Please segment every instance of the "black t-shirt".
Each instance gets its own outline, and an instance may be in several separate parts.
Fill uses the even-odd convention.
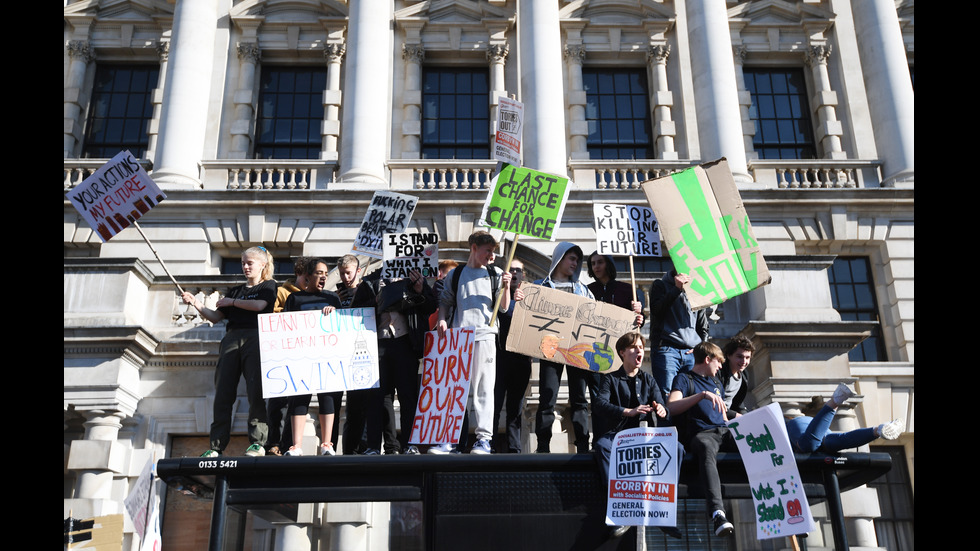
[[[220,307],[219,311],[224,315],[227,322],[226,330],[258,328],[257,316],[262,313],[272,313],[275,305],[277,294],[277,283],[273,280],[266,280],[254,286],[241,285],[234,287],[228,291],[225,298],[244,300],[263,300],[267,303],[265,308],[259,312],[247,310],[233,306]]]

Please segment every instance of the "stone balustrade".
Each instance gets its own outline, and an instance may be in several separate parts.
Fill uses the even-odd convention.
[[[792,189],[881,188],[880,163],[876,161],[816,159],[818,160],[755,160],[748,163],[749,171],[755,182],[766,188]]]
[[[415,160],[411,161],[393,160],[388,163],[391,171],[391,179],[392,189],[435,189],[458,190],[487,190],[496,165],[496,161],[466,160]]]

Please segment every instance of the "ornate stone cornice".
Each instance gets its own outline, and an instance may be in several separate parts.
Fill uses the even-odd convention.
[[[814,62],[819,63],[826,63],[832,52],[832,45],[822,45],[810,46],[806,52],[805,61],[808,66],[811,66]]]
[[[665,63],[670,53],[671,49],[669,44],[665,44],[661,45],[652,45],[647,48],[647,62],[654,61],[660,63]]]
[[[68,56],[75,59],[79,59],[87,63],[95,60],[96,58],[94,50],[88,41],[73,40],[68,42],[67,47]]]
[[[242,61],[247,61],[253,63],[258,63],[261,59],[261,50],[256,42],[243,42],[238,44],[237,48],[239,59]]]
[[[324,48],[324,56],[327,61],[331,63],[340,63],[346,51],[346,45],[343,43],[327,43]]]
[[[421,64],[424,59],[425,53],[424,47],[420,44],[402,44],[402,56],[404,60]]]
[[[502,63],[506,60],[509,52],[509,44],[495,44],[487,47],[486,55],[488,61]]]
[[[580,63],[584,61],[586,56],[586,49],[584,45],[571,45],[573,46],[566,45],[563,52],[563,56],[566,61],[577,61]]]

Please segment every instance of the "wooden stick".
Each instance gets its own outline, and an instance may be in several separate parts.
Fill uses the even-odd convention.
[[[633,257],[631,254],[629,257],[629,262],[631,281],[632,299],[635,303],[637,300],[636,287],[634,270]]]
[[[793,551],[800,551],[800,547],[795,534],[790,536],[790,541]]]
[[[170,278],[172,282],[176,287],[179,294],[183,294],[183,290],[169,271],[163,260],[155,249],[150,241],[143,231],[138,222],[134,220],[133,224],[149,247],[161,265],[165,272]]]
[[[493,327],[496,320],[501,300],[505,289],[499,289],[494,301],[494,305],[491,319],[489,323],[489,327]],[[511,249],[508,254],[506,265],[504,269],[505,272],[509,272],[510,266],[516,251],[516,246],[520,235],[515,233],[515,237],[512,243]],[[501,241],[503,241],[503,237],[502,235]]]

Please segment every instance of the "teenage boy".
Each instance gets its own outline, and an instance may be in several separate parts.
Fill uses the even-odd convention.
[[[620,431],[639,427],[641,421],[647,421],[650,426],[671,426],[672,422],[663,393],[652,376],[640,370],[644,354],[644,339],[640,333],[634,331],[623,335],[616,341],[615,348],[623,363],[623,368],[601,377],[600,389],[593,403],[593,419],[603,418],[603,426],[610,427],[607,433],[596,437],[594,450],[603,479],[608,480],[610,456],[615,436]],[[675,527],[661,527],[661,530],[672,537],[681,538],[683,534]],[[628,526],[617,526],[611,531],[614,538],[628,531]],[[683,444],[678,443],[677,460],[682,460],[684,452]]]
[[[586,396],[587,388],[590,397],[594,398],[598,391],[599,374],[574,367],[568,367],[569,400],[572,412],[572,422],[575,434],[575,444],[577,453],[589,453],[589,402]],[[554,412],[564,365],[541,359],[539,366],[539,406],[536,416],[535,430],[537,438],[536,453],[550,453],[550,443],[555,416]],[[581,248],[571,242],[560,242],[555,248],[548,276],[535,284],[572,293],[594,300],[593,294],[579,279],[583,262],[583,253]]]
[[[721,370],[724,357],[720,348],[710,343],[700,343],[693,349],[694,365],[690,372],[680,373],[674,379],[672,389],[668,398],[668,408],[676,424],[681,430],[682,444],[694,454],[699,466],[700,477],[713,522],[715,534],[719,536],[729,536],[734,530],[725,513],[721,493],[721,485],[717,467],[717,455],[719,451],[737,451],[736,443],[726,424],[726,409],[724,401],[724,391],[716,377]]]
[[[474,345],[471,369],[469,402],[471,406],[476,441],[470,452],[476,454],[490,454],[494,428],[493,423],[494,391],[496,364],[496,337],[499,327],[490,325],[495,300],[494,291],[502,292],[499,309],[505,311],[509,308],[511,298],[510,285],[512,276],[491,265],[494,259],[498,241],[486,231],[475,231],[468,239],[470,253],[466,264],[455,268],[444,278],[447,282],[439,298],[439,317],[436,327],[440,338],[444,338],[447,328],[474,327]],[[429,453],[450,453],[455,450],[455,446],[447,443],[429,449]]]
[[[745,413],[747,409],[743,403],[748,391],[748,385],[745,379],[745,371],[749,366],[752,356],[756,349],[751,340],[742,335],[737,335],[724,348],[725,361],[720,374],[720,380],[723,386],[728,419],[733,419]]]

